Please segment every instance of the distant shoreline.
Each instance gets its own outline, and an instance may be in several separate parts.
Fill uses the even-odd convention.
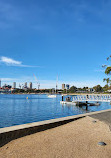
[[[111,93],[71,93],[64,94],[60,93],[62,94],[58,94],[56,95],[61,95],[65,96],[70,95],[98,95],[96,94],[100,95],[101,94],[101,95],[106,94],[110,94],[111,96]],[[3,93],[1,94],[0,92],[1,95],[6,94],[10,95],[8,94],[13,95],[19,95],[17,94],[22,95],[40,95],[47,94],[47,95],[51,93]]]
[[[1,95],[5,94],[12,95],[19,95],[17,94],[22,95],[31,95],[44,94],[50,94],[48,93],[3,93],[1,94],[0,92]]]

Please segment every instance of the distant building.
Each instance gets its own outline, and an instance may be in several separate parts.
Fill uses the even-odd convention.
[[[108,90],[106,91],[111,93],[111,89]]]
[[[15,89],[16,87],[16,82],[13,82],[13,84],[12,88]]]
[[[29,83],[29,88],[32,89],[32,82]]]
[[[95,89],[91,88],[86,89],[90,92],[94,92],[94,90]]]
[[[11,89],[13,87],[10,85],[5,84],[2,88],[5,89]]]
[[[56,92],[55,91],[55,88],[52,88],[52,93]]]
[[[70,86],[69,84],[66,84],[66,89],[69,90]]]
[[[0,80],[0,89],[1,87],[1,78]]]
[[[62,84],[62,90],[66,89],[65,88],[65,84]]]
[[[25,82],[24,88],[27,88],[27,82]]]

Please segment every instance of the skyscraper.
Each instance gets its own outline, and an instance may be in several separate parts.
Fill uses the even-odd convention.
[[[62,90],[66,89],[65,88],[65,84],[62,84]]]
[[[32,82],[29,83],[29,88],[32,89]]]
[[[69,84],[66,84],[66,89],[69,90],[70,86]]]
[[[26,81],[24,87],[27,88],[27,83]]]
[[[12,88],[14,88],[15,90],[16,86],[16,82],[13,82],[13,84]]]
[[[1,78],[0,80],[0,89],[1,87]]]

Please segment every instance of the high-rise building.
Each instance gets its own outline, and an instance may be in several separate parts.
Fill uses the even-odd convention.
[[[69,84],[66,84],[66,89],[69,90],[70,86]]]
[[[27,88],[27,83],[26,81],[24,87]]]
[[[66,89],[65,88],[65,84],[62,84],[62,90]]]
[[[29,88],[32,89],[32,82],[29,83]]]
[[[0,89],[1,87],[1,78],[0,80]]]
[[[13,82],[13,84],[12,88],[14,88],[15,90],[16,86],[16,82]]]

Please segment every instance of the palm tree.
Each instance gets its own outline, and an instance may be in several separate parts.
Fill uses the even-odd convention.
[[[109,78],[105,78],[104,77],[103,82],[106,81],[107,83],[107,87],[108,85],[108,84],[111,80]]]
[[[107,67],[105,71],[105,74],[108,74],[106,75],[111,74],[111,67]]]
[[[110,75],[111,75],[111,66],[103,65],[102,66],[103,68],[107,68],[105,70],[105,74]],[[111,58],[111,54],[108,58],[107,56],[107,60],[109,60]]]

